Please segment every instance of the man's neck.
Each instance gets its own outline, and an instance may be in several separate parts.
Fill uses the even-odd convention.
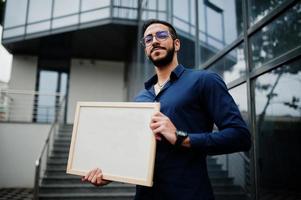
[[[161,84],[165,82],[165,81],[169,79],[171,72],[177,67],[178,63],[178,61],[177,60],[173,60],[171,63],[166,66],[162,67],[156,67],[155,70],[156,68],[156,72],[158,79],[158,83]]]

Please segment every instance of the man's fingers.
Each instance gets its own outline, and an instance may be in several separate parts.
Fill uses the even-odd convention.
[[[153,130],[152,130],[155,135],[161,133],[163,129],[163,126],[159,126],[159,127]]]
[[[151,121],[151,123],[154,123],[162,120],[164,118],[160,116],[152,116]]]
[[[161,122],[153,122],[155,123],[150,123],[150,128],[153,130],[157,128],[161,125]]]
[[[96,180],[98,185],[101,184],[102,180],[102,174],[98,174]]]
[[[97,172],[97,168],[95,169],[93,169],[90,174],[88,178],[89,181],[92,181],[93,178]]]

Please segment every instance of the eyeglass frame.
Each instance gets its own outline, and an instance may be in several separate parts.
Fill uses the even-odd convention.
[[[150,46],[153,42],[154,37],[155,37],[157,41],[164,41],[168,39],[169,37],[174,40],[177,39],[170,31],[166,30],[160,30],[153,34],[149,34],[145,36],[140,39],[140,44],[141,42],[142,46],[146,47]],[[160,32],[166,32],[168,33],[168,37],[167,37],[163,39],[158,39],[157,34]],[[152,39],[150,43],[149,44],[145,44],[145,38],[148,36],[152,36]]]

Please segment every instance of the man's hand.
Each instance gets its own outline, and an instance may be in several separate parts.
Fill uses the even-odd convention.
[[[161,135],[167,139],[170,143],[174,145],[177,139],[176,132],[176,128],[169,118],[162,113],[161,112],[157,112],[152,116],[151,120],[150,127],[153,133],[154,133],[157,140],[162,140]]]
[[[90,171],[83,177],[82,178],[81,180],[84,182],[89,182],[94,185],[97,186],[103,186],[108,184],[112,182],[107,180],[106,180],[102,178],[103,176],[101,169],[97,168],[94,169]]]

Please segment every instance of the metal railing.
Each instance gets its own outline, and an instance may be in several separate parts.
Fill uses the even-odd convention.
[[[60,110],[59,104],[65,96],[59,93],[45,93],[34,91],[26,90],[0,89],[0,121],[15,122],[35,122],[52,123],[55,119],[56,113]]]
[[[66,98],[64,97],[60,102],[58,108],[59,106],[59,109],[55,116],[54,120],[52,124],[49,132],[41,152],[39,156],[35,162],[35,171],[34,188],[34,192],[33,199],[36,200],[39,198],[39,188],[41,184],[42,179],[40,178],[42,173],[44,173],[46,168],[48,158],[52,149],[55,136],[58,134],[58,129],[60,125],[64,123],[64,119],[65,105]]]

